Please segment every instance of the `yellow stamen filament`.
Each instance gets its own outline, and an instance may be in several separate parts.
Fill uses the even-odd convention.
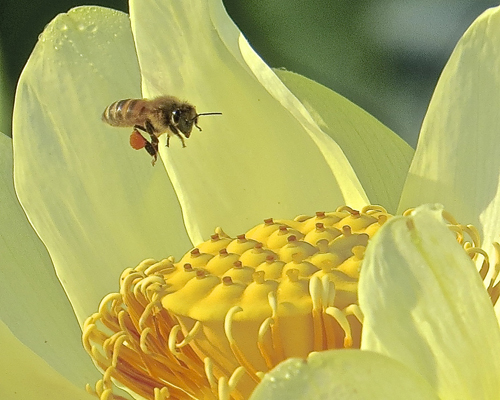
[[[245,368],[243,366],[239,366],[241,367],[236,368],[232,375],[230,377],[228,381],[228,385],[231,392],[235,389],[238,383],[243,376],[246,372]]]
[[[360,323],[363,324],[364,318],[364,316],[359,306],[355,304],[352,304],[345,308],[344,311],[346,314],[346,316],[352,315],[355,316]]]
[[[218,396],[219,400],[229,400],[230,398],[230,389],[228,383],[228,378],[224,376],[220,378],[219,377],[218,386]]]
[[[177,349],[185,346],[189,344],[196,336],[200,330],[201,328],[201,322],[197,320],[193,327],[185,337],[182,341],[182,342],[176,345]]]
[[[353,343],[350,324],[349,323],[344,312],[335,307],[328,307],[325,311],[325,313],[333,317],[339,324],[343,330],[345,334],[344,343],[344,348],[351,348]]]
[[[266,333],[270,332],[271,325],[273,324],[274,320],[269,317],[263,322],[259,328],[258,339],[257,343],[262,356],[265,360],[266,366],[269,370],[273,368],[274,364],[272,360],[271,355],[269,351],[264,343],[264,337]]]
[[[162,389],[156,388],[154,390],[154,400],[165,400],[169,398],[170,397],[170,393],[167,387],[160,388]]]
[[[207,357],[202,361],[204,362],[205,372],[207,378],[209,383],[212,390],[216,387],[217,383],[213,372],[213,364],[212,360],[208,357]]]
[[[256,375],[257,370],[253,366],[246,358],[244,354],[239,347],[232,334],[232,326],[233,318],[235,314],[244,311],[241,307],[237,306],[233,306],[228,312],[225,319],[224,324],[224,330],[232,351],[240,365],[244,367],[255,381],[260,382]]]

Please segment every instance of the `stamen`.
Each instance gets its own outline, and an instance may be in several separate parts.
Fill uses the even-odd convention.
[[[168,348],[172,354],[178,354],[176,336],[177,338],[177,334],[181,331],[181,327],[179,325],[175,325],[171,328],[170,333],[168,339]]]
[[[232,325],[234,314],[244,311],[241,307],[237,306],[233,306],[227,313],[224,322],[224,331],[228,340],[231,350],[233,354],[240,364],[248,371],[250,376],[257,382],[260,382],[256,375],[257,370],[250,364],[241,350],[238,346],[232,334]]]
[[[218,385],[218,394],[219,400],[230,400],[230,389],[228,383],[228,378],[224,376],[219,378]]]
[[[228,385],[230,390],[233,391],[236,387],[238,383],[246,371],[245,370],[241,365],[240,367],[236,368],[233,373],[230,377],[228,381]]]
[[[188,333],[182,341],[182,342],[176,345],[177,348],[181,348],[187,345],[194,340],[194,339],[200,331],[202,325],[200,321],[196,321],[193,327]]]
[[[115,368],[118,362],[118,356],[123,343],[124,343],[127,338],[126,334],[121,334],[116,340],[113,347],[113,351],[112,360],[111,364],[113,368]]]
[[[377,205],[369,205],[362,208],[361,212],[370,215],[381,213],[386,214],[387,212],[385,208],[381,206]]]
[[[146,343],[147,337],[150,333],[152,328],[148,327],[141,332],[140,340],[139,344],[142,351],[146,354],[151,354],[151,353],[148,348]]]
[[[257,342],[259,350],[265,362],[268,369],[270,370],[275,366],[271,358],[270,352],[266,348],[264,341],[264,337],[267,332],[270,332],[270,328],[273,323],[273,319],[269,317],[270,318],[266,318],[259,328],[258,338]]]
[[[328,307],[325,312],[336,320],[345,333],[344,344],[344,348],[351,348],[353,342],[350,325],[347,319],[345,314],[339,309],[335,307]]]
[[[268,303],[272,310],[271,317],[273,321],[271,325],[271,334],[272,344],[275,354],[276,359],[280,360],[284,360],[284,353],[283,344],[281,339],[281,335],[280,328],[277,315],[277,309],[278,305],[276,292],[272,291],[268,293]]]
[[[347,316],[351,315],[355,316],[360,323],[363,324],[364,320],[364,316],[358,304],[351,304],[344,309],[344,311]]]
[[[206,376],[210,385],[210,387],[212,390],[216,387],[217,383],[214,376],[213,369],[213,362],[211,358],[207,357],[202,361],[204,361],[205,373]]]
[[[319,278],[313,275],[310,280],[309,285],[309,289],[312,301],[313,309],[312,307],[313,327],[313,347],[314,351],[319,351],[323,349],[324,343],[323,323],[321,313],[321,308],[322,286],[321,282]]]
[[[165,400],[169,398],[170,396],[170,392],[169,392],[167,387],[160,388],[162,389],[156,388],[154,390],[154,400]]]
[[[164,275],[171,273],[175,271],[175,267],[172,261],[165,259],[155,264],[154,264],[147,268],[144,272],[147,276],[155,274],[166,274]]]
[[[479,271],[479,274],[482,280],[484,281],[489,270],[490,265],[489,263],[489,259],[488,255],[483,249],[475,247],[471,247],[466,249],[467,254],[469,255],[471,259],[475,260],[476,259],[478,254],[483,256],[484,257],[483,262]]]

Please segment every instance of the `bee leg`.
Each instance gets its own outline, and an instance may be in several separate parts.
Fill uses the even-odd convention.
[[[155,150],[155,154],[154,159],[152,163],[156,162],[157,157],[159,140],[154,131],[155,131],[153,126],[151,122],[147,119],[145,122],[145,130],[150,136],[151,140],[151,144],[154,150]]]
[[[166,145],[166,147],[169,147],[170,135],[167,134]]]
[[[150,122],[146,120],[146,128],[143,127],[138,125],[137,125],[133,127],[137,130],[143,130],[141,131],[146,132],[150,135],[151,139],[151,143],[146,140],[145,148],[148,153],[153,157],[152,164],[154,166],[157,160],[158,150],[158,143],[159,143],[158,139],[156,135],[154,135],[154,130]]]
[[[179,130],[175,127],[171,125],[169,125],[170,130],[181,140],[183,147],[186,147],[185,143],[184,138],[179,132]]]
[[[153,144],[149,142],[147,142],[145,146],[145,148],[149,154],[153,157],[152,164],[154,166],[157,160],[157,155],[158,153],[157,148],[155,148]]]

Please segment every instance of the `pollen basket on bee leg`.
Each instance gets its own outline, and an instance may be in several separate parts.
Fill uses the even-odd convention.
[[[141,149],[145,147],[147,142],[145,138],[141,135],[139,131],[135,130],[134,130],[130,136],[130,144],[132,148],[137,150]]]

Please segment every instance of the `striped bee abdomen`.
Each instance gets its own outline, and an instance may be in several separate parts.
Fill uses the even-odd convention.
[[[104,111],[102,115],[102,120],[108,124],[113,126],[124,127],[133,126],[142,123],[145,107],[146,109],[146,102],[142,99],[126,99],[117,101],[109,105]]]

